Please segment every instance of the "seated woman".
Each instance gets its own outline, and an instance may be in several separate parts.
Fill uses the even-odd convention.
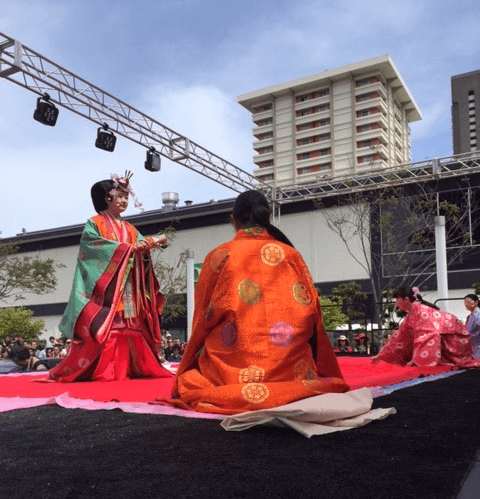
[[[353,348],[351,347],[348,339],[345,335],[341,335],[337,340],[335,349],[334,350],[335,354],[347,353],[351,353],[353,352]]]
[[[372,364],[382,360],[386,362],[400,365],[431,366],[457,366],[465,368],[480,367],[480,361],[472,357],[472,346],[470,337],[461,321],[454,315],[437,309],[432,305],[422,299],[418,289],[400,288],[396,294],[396,306],[407,313],[400,326],[377,356],[373,359]]]
[[[233,209],[233,224],[236,230],[235,238],[211,251],[206,257],[195,291],[195,309],[191,336],[178,369],[173,390],[173,402],[182,407],[204,412],[230,414],[275,407],[308,397],[328,392],[342,393],[348,390],[341,373],[331,345],[323,328],[321,311],[317,293],[308,270],[302,258],[282,232],[270,224],[271,211],[264,195],[256,191],[247,191],[238,196]]]
[[[356,351],[354,352],[361,354],[370,355],[370,346],[368,340],[368,338],[365,333],[361,332],[352,339],[354,340],[356,345],[354,350]]]
[[[480,359],[480,316],[479,299],[478,295],[474,294],[467,294],[464,299],[464,303],[465,307],[470,313],[466,320],[466,328],[471,337],[472,343],[473,356]]]
[[[152,267],[149,250],[166,242],[164,235],[144,239],[135,228],[120,216],[128,207],[129,183],[130,175],[126,173],[125,177],[112,176],[112,180],[98,181],[92,188],[91,193],[94,206],[98,214],[87,221],[82,235],[71,295],[59,328],[69,338],[73,339],[66,358],[57,366],[50,370],[49,379],[64,382],[94,380],[120,380],[132,377],[168,377],[173,376],[162,367],[157,354],[157,344],[161,343],[160,316],[164,303]]]

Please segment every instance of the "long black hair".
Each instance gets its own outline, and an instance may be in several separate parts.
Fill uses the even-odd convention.
[[[394,298],[408,298],[412,302],[418,301],[421,303],[437,310],[441,310],[437,306],[423,299],[421,295],[419,294],[418,289],[406,287],[401,287],[395,292]]]
[[[268,202],[266,198],[261,192],[254,190],[249,190],[240,194],[235,201],[232,215],[237,224],[242,228],[260,226],[266,229],[269,234],[277,240],[290,246],[294,247],[292,243],[282,231],[270,223],[271,210]]]

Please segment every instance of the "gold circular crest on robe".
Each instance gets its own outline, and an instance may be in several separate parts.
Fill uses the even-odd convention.
[[[270,394],[269,390],[265,384],[259,383],[247,383],[242,387],[241,392],[242,396],[244,400],[251,403],[258,404],[264,402],[268,398]]]
[[[299,361],[294,365],[294,375],[295,379],[299,380],[310,379],[308,376],[309,370],[313,372],[310,365],[303,359]]]
[[[239,373],[239,383],[247,383],[260,382],[264,380],[265,372],[263,368],[253,365],[246,368],[241,369]]]
[[[312,298],[308,290],[302,282],[298,282],[293,285],[292,289],[292,293],[295,300],[300,304],[306,306],[310,305],[312,302]]]
[[[261,291],[259,285],[253,281],[245,279],[238,283],[237,287],[240,299],[246,303],[250,305],[254,305],[260,302],[261,298]]]
[[[229,251],[228,250],[224,248],[225,249],[220,249],[213,254],[210,261],[210,267],[213,272],[218,273],[221,271],[227,260],[229,255]]]
[[[273,243],[268,243],[263,245],[260,251],[260,256],[263,263],[269,266],[277,266],[283,261],[285,257],[285,253],[283,249],[280,245]]]

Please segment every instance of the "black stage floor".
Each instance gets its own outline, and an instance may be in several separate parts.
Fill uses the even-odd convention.
[[[0,413],[0,498],[133,498],[137,499],[160,498],[316,498],[341,499],[374,498],[457,498],[480,497],[480,484],[465,483],[477,460],[477,453],[480,448],[480,371],[467,371],[451,377],[406,388],[376,399],[373,407],[395,407],[399,413],[361,428],[308,439],[290,430],[257,428],[243,432],[227,432],[219,426],[219,421],[107,411],[72,410],[51,406]]]

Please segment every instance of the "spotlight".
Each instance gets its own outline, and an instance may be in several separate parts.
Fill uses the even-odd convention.
[[[55,126],[59,112],[58,108],[50,101],[50,97],[48,93],[45,93],[43,97],[39,97],[37,100],[37,105],[33,115],[33,118],[37,121],[45,125],[51,126]]]
[[[108,131],[108,125],[104,122],[103,126],[98,128],[97,133],[97,137],[95,142],[95,146],[100,149],[110,152],[113,152],[115,147],[116,141],[116,137],[112,132]]]
[[[161,157],[156,151],[154,147],[150,147],[146,154],[145,169],[152,172],[156,172],[160,171],[161,167]]]

